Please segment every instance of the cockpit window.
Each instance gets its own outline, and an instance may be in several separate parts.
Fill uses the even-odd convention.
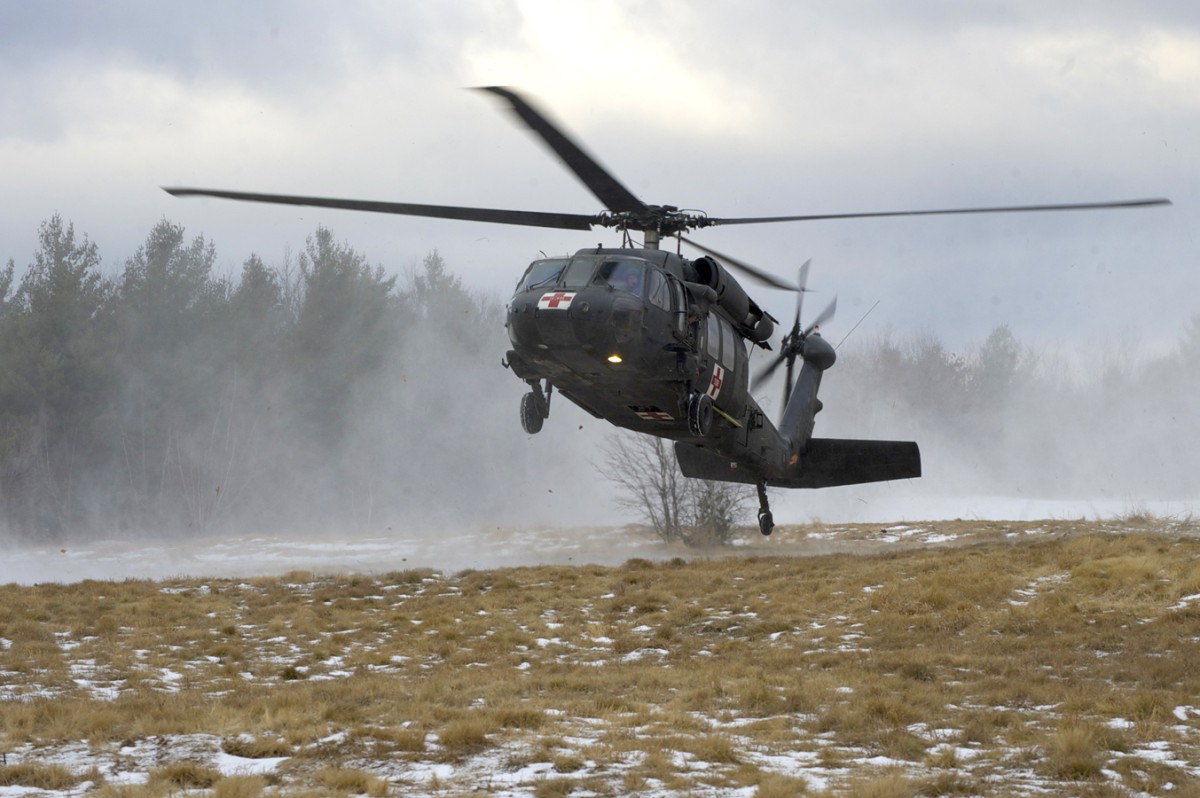
[[[517,286],[516,293],[520,293],[531,289],[555,285],[568,262],[568,258],[555,258],[534,261],[528,268],[524,276]]]
[[[563,282],[564,287],[575,289],[587,286],[591,281],[597,262],[594,257],[576,257],[571,259],[570,265],[567,267]]]
[[[558,286],[570,289],[580,289],[595,282],[643,297],[647,294],[645,290],[647,271],[644,261],[636,259],[598,255],[589,255],[570,258],[553,258],[538,260],[531,263],[516,289],[516,293],[545,287]]]
[[[648,298],[652,304],[666,311],[671,312],[671,301],[667,286],[666,280],[662,272],[651,269],[647,273]]]
[[[613,258],[605,261],[597,273],[597,281],[610,285],[615,289],[632,293],[638,296],[644,296],[645,267],[642,262],[636,260]]]
[[[722,320],[720,326],[721,326],[723,345],[723,352],[726,362],[730,364],[734,363],[735,353],[735,347],[738,339],[731,325]]]
[[[719,361],[721,357],[721,346],[720,348],[721,336],[719,323],[715,314],[710,312],[707,317],[707,351],[713,358]]]

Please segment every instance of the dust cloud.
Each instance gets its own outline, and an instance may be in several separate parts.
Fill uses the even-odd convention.
[[[118,269],[104,266],[94,245],[57,216],[43,225],[33,260],[19,273],[12,262],[0,281],[0,409],[0,551],[27,544],[69,544],[100,540],[163,543],[259,536],[334,540],[382,536],[433,538],[514,524],[589,525],[613,521],[587,457],[602,437],[601,424],[558,398],[545,432],[535,440],[521,431],[517,409],[525,387],[501,366],[507,346],[502,301],[467,288],[434,251],[401,276],[384,270],[321,227],[301,251],[269,262],[251,255],[236,278],[214,274],[215,245],[165,220],[153,228],[144,246]],[[513,264],[514,282],[525,264]]]

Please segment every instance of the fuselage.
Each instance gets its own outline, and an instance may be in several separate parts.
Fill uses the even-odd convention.
[[[779,458],[779,436],[748,392],[749,370],[745,318],[734,321],[713,289],[696,281],[706,273],[684,257],[662,250],[596,248],[578,251],[574,256],[536,260],[524,273],[508,306],[507,327],[512,347],[507,361],[517,376],[527,381],[547,380],[563,395],[588,412],[621,427],[666,438],[698,444],[738,461],[769,470]],[[689,403],[702,395],[710,396],[715,415],[711,430],[701,435],[688,423]],[[751,315],[736,303],[735,312]]]

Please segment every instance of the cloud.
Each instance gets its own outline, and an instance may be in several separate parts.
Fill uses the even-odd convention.
[[[920,3],[795,4],[652,1],[594,5],[517,0],[455,4],[268,2],[247,6],[230,0],[195,7],[156,3],[21,5],[0,36],[0,170],[19,191],[0,201],[0,258],[31,250],[38,223],[57,209],[94,238],[110,261],[129,255],[163,214],[213,238],[228,269],[253,252],[276,257],[322,223],[391,269],[401,270],[435,247],[478,288],[505,293],[531,257],[615,239],[603,230],[587,234],[170,199],[156,188],[169,183],[479,206],[595,212],[598,204],[544,149],[485,98],[460,88],[505,82],[525,89],[641,198],[725,215],[755,215],[1171,195],[1178,207],[1154,214],[826,223],[703,232],[706,243],[785,272],[810,255],[827,268],[831,289],[883,302],[880,321],[923,317],[945,334],[978,336],[966,314],[947,313],[968,274],[1010,275],[1013,283],[991,289],[1007,310],[1036,283],[1042,297],[1085,296],[1097,303],[1063,321],[1086,329],[1131,302],[1173,336],[1188,313],[1196,250],[1185,216],[1200,198],[1196,79],[1200,61],[1200,23],[1186,2],[1131,9],[1124,4]],[[1091,275],[1127,267],[1147,276],[1133,292]],[[1051,274],[1090,275],[1079,285]]]

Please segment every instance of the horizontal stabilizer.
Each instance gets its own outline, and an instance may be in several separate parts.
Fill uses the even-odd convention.
[[[921,477],[920,453],[916,442],[833,439],[814,438],[809,441],[807,451],[781,475],[762,475],[747,467],[740,466],[706,449],[690,444],[676,443],[676,455],[682,474],[693,478],[755,484],[761,476],[766,476],[769,486],[785,488],[817,488]]]

